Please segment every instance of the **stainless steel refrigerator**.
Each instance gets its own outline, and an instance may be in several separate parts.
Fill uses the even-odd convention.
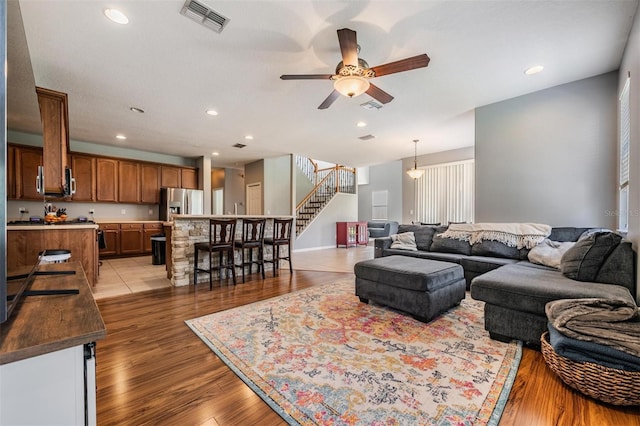
[[[176,188],[160,188],[160,197],[159,220],[164,221],[170,221],[173,214],[178,214],[203,215],[204,190],[200,190]]]

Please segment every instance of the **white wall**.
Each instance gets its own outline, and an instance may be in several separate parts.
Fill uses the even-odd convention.
[[[337,193],[307,228],[295,241],[294,246],[294,250],[303,250],[336,247],[336,222],[345,221],[356,221],[358,216],[358,204],[357,195],[353,194]]]
[[[413,179],[407,175],[406,171],[414,167],[414,157],[402,159],[401,173],[402,187],[402,219],[401,223],[408,224],[415,220],[414,210],[415,202],[415,183]],[[417,166],[420,167],[472,159],[474,158],[474,146],[428,154],[417,157]]]
[[[369,179],[367,184],[358,185],[358,220],[363,221],[370,221],[372,218],[372,192],[379,191],[387,191],[387,219],[393,221],[402,222],[402,161],[399,160],[383,164],[368,167],[368,177]]]
[[[625,51],[621,65],[618,79],[617,94],[621,92],[628,73],[631,73],[630,97],[631,119],[630,169],[629,196],[629,224],[627,238],[631,241],[637,253],[640,248],[640,15],[636,13],[633,27]],[[640,277],[638,277],[636,288],[636,299],[640,304]],[[636,271],[640,271],[640,261],[639,259]]]
[[[537,222],[557,226],[588,226],[614,228],[616,224],[613,217],[607,213],[616,209],[617,160],[616,111],[617,73],[614,72],[555,87],[476,109],[476,142],[475,146],[476,174],[475,222]]]

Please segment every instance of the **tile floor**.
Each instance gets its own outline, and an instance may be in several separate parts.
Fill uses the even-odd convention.
[[[116,296],[170,286],[170,280],[166,278],[165,265],[152,265],[151,256],[138,256],[134,257],[102,260],[102,265],[100,266],[98,282],[93,290],[94,298],[98,299]],[[372,242],[367,247],[332,248],[298,252],[293,252],[293,269],[300,270],[323,271],[353,273],[353,265],[360,260],[373,258],[374,252]]]

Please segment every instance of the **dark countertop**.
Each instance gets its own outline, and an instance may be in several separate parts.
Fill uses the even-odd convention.
[[[75,262],[41,265],[39,270],[76,270],[76,275],[36,276],[30,288],[32,290],[43,290],[75,288],[79,289],[79,294],[44,296],[31,296],[23,297],[7,322],[0,325],[0,365],[17,361],[103,339],[106,337],[106,327],[93,297],[81,263]]]

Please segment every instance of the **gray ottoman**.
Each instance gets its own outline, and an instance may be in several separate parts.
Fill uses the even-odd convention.
[[[408,313],[420,321],[427,322],[443,312],[459,304],[465,296],[466,285],[463,268],[459,265],[454,263],[415,258],[404,256],[388,256],[358,262],[354,267],[356,278],[356,294],[364,304],[370,300]]]

